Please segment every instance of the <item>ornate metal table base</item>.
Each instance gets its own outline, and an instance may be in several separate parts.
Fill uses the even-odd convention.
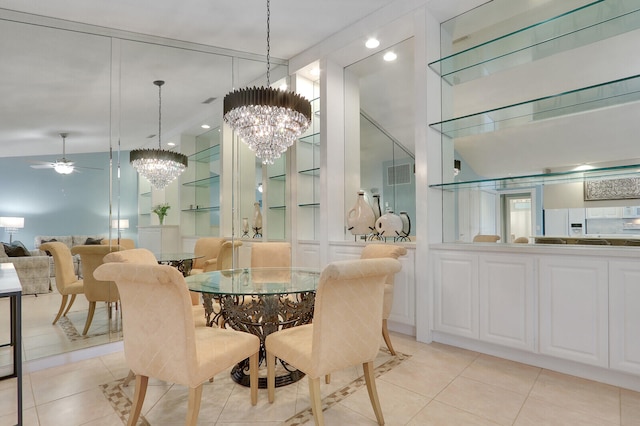
[[[315,292],[304,292],[290,295],[286,294],[246,296],[224,295],[216,299],[220,306],[218,313],[214,308],[213,295],[204,293],[203,296],[207,325],[222,324],[237,330],[252,333],[260,338],[260,365],[264,365],[266,358],[266,353],[264,344],[266,337],[271,333],[279,330],[306,324],[312,322],[315,296]],[[285,372],[276,376],[276,387],[288,385],[297,381],[304,377],[303,373],[278,360]],[[249,368],[248,359],[234,366],[231,374],[234,381],[245,386],[249,386]],[[259,388],[267,388],[266,377],[260,377],[259,382]]]

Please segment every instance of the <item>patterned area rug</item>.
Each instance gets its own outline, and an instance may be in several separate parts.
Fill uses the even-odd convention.
[[[124,391],[123,386],[126,378],[122,378],[109,383],[100,385],[101,390],[112,406],[125,425],[126,425],[132,402]],[[324,411],[343,400],[365,385],[365,381],[363,375],[346,386],[334,392],[321,400]],[[411,356],[397,352],[396,356],[391,358],[374,369],[375,377],[377,378],[396,367]],[[287,419],[284,423],[285,426],[294,426],[301,425],[309,421],[313,421],[313,415],[310,407]],[[141,415],[137,425],[150,426],[150,423]],[[382,351],[388,352],[385,347]]]

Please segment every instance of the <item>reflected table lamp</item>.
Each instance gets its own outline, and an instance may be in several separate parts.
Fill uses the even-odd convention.
[[[112,219],[111,227],[118,230],[118,239],[122,238],[121,237],[121,231],[129,228],[129,220],[127,219],[119,219],[121,220],[114,219],[113,221]]]
[[[12,243],[12,238],[14,234],[18,232],[18,229],[24,228],[24,218],[20,217],[0,217],[0,227],[4,227],[6,232],[10,234],[10,243]]]

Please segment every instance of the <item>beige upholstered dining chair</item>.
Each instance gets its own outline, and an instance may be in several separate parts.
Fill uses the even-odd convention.
[[[201,237],[196,241],[194,249],[194,254],[199,257],[194,260],[190,274],[193,275],[214,270],[218,270],[217,260],[222,246],[225,242],[225,238],[209,237]]]
[[[110,239],[112,240],[105,239],[101,240],[101,245],[105,245],[116,246],[118,245],[122,247],[122,249],[132,249],[136,248],[135,245],[135,241],[132,239],[127,239],[123,238],[119,239],[115,238],[117,239]]]
[[[324,425],[320,392],[320,378],[333,372],[352,366],[362,364],[370,400],[379,424],[385,424],[375,384],[373,361],[379,352],[384,288],[387,277],[399,271],[401,267],[399,260],[387,259],[368,259],[341,261],[328,264],[321,274],[315,298],[313,323],[281,330],[268,335],[265,342],[267,357],[267,378],[269,402],[273,402],[275,395],[275,357],[279,358],[307,375],[312,409],[316,425]]]
[[[261,243],[256,243],[251,246],[251,268],[262,267],[291,267],[291,244],[288,242],[263,242]]]
[[[391,342],[387,326],[387,322],[390,315],[393,303],[394,289],[394,283],[395,273],[386,277],[383,304],[382,329],[382,335],[387,346],[391,354],[395,356],[396,354]],[[390,258],[397,259],[401,256],[406,255],[407,251],[404,247],[395,245],[385,244],[369,244],[363,248],[361,255],[361,259],[383,258]]]
[[[232,241],[225,241],[222,245],[219,252],[217,260],[217,270],[224,270],[233,268],[233,260],[234,254],[238,247],[242,246],[243,244],[241,241],[236,240]]]
[[[495,242],[499,241],[501,237],[497,235],[489,235],[479,234],[475,236],[474,235],[473,242]]]
[[[127,263],[104,263],[93,272],[98,280],[115,281],[121,297],[124,337],[124,351],[127,364],[136,376],[134,397],[127,425],[134,426],[140,415],[146,392],[149,377],[186,386],[190,389],[186,425],[196,425],[199,411],[204,382],[246,358],[250,358],[251,405],[257,404],[259,338],[253,334],[225,329],[194,326],[189,293],[184,277],[176,268],[166,265],[158,265]]]
[[[528,244],[529,242],[529,238],[527,237],[516,237],[513,242],[515,243],[524,244]]]
[[[111,304],[115,302],[116,308],[119,300],[119,296],[117,288],[114,282],[106,282],[100,281],[94,278],[93,273],[96,268],[103,263],[104,256],[111,252],[119,251],[123,249],[121,246],[93,245],[80,245],[72,247],[71,252],[74,255],[79,254],[81,261],[82,273],[84,285],[84,293],[89,303],[87,318],[82,335],[86,335],[92,322],[95,312],[97,301],[107,302],[108,317],[111,318]]]
[[[62,298],[59,310],[52,324],[56,324],[62,315],[66,315],[69,311],[74,302],[77,295],[84,293],[84,285],[82,279],[78,279],[75,273],[73,259],[71,252],[67,245],[61,242],[48,242],[40,245],[40,250],[48,252],[53,256],[55,269],[55,279],[56,287]],[[66,303],[71,295],[68,305]]]

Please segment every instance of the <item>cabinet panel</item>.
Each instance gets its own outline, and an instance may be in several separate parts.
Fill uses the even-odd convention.
[[[415,326],[415,250],[407,250],[407,255],[403,256],[398,259],[402,265],[401,271],[396,274],[394,280],[394,296],[392,308],[389,320],[397,323],[401,323],[406,325]]]
[[[479,339],[478,324],[478,261],[477,256],[462,254],[437,253],[434,257],[434,292],[435,302],[434,311],[435,317],[434,326],[436,330],[471,338]]]
[[[640,375],[640,265],[636,262],[610,262],[610,284],[609,288],[610,320],[609,330],[610,334],[610,368]]]
[[[603,367],[608,367],[608,272],[607,262],[582,259],[578,257],[559,256],[540,258],[540,351],[546,354]]]
[[[148,249],[155,254],[166,253],[176,253],[182,251],[179,230],[179,226],[166,225],[158,226],[138,227],[138,243],[139,247]]]
[[[480,269],[479,280],[479,293],[480,339],[502,345],[530,351],[534,349],[534,283],[533,279],[534,263],[530,257],[516,256],[481,256],[479,262]]]

